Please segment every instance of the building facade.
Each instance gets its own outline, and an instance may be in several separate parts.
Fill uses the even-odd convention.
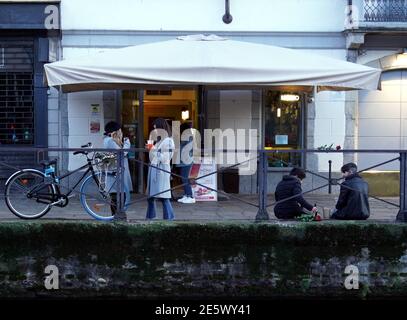
[[[369,148],[380,149],[405,147],[405,126],[407,97],[404,92],[407,62],[403,50],[406,45],[407,17],[407,1],[343,0],[229,1],[229,19],[224,19],[227,1],[211,0],[144,1],[140,0],[98,1],[62,0],[60,4],[61,28],[59,59],[66,59],[127,46],[173,39],[178,36],[192,34],[213,34],[231,39],[280,46],[382,68],[384,72],[382,91],[315,92],[281,91],[271,88],[247,90],[209,90],[203,87],[181,90],[165,88],[122,90],[98,91],[63,94],[52,90],[47,103],[59,111],[49,119],[48,146],[77,147],[91,141],[96,146],[102,146],[104,124],[111,119],[119,121],[135,147],[144,146],[153,120],[158,116],[182,121],[182,112],[189,111],[189,117],[183,121],[190,121],[194,127],[201,129],[256,129],[258,133],[256,137],[258,148],[314,149],[323,146],[340,146],[346,149]],[[357,161],[362,169],[392,156],[386,155],[337,154],[309,154],[305,157],[280,154],[269,159],[268,191],[273,192],[276,183],[293,166],[300,166],[324,174],[328,172],[328,161],[332,160],[333,171],[338,172],[344,162]],[[239,176],[239,182],[232,192],[255,193],[257,189],[257,174]],[[79,156],[60,154],[62,168],[73,169],[82,163]],[[143,192],[144,185],[142,169],[134,162],[131,166],[136,190]],[[311,175],[306,181],[305,189],[319,186],[325,181]],[[397,163],[377,168],[382,172],[391,172],[397,169]],[[220,186],[224,179],[219,177]]]
[[[17,148],[31,146],[44,147],[60,144],[56,141],[52,141],[53,135],[58,136],[58,102],[54,103],[49,97],[50,91],[44,83],[44,63],[56,60],[56,51],[59,38],[59,1],[1,1],[0,6],[0,147],[13,146]],[[18,167],[31,167],[37,165],[38,155],[34,153],[22,152],[0,153],[0,160]],[[4,180],[10,173],[10,168],[0,166],[0,178]]]

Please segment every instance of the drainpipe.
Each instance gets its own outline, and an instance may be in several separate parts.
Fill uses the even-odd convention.
[[[233,18],[231,14],[230,13],[230,5],[229,0],[225,0],[225,13],[222,19],[225,24],[228,24],[232,22]]]

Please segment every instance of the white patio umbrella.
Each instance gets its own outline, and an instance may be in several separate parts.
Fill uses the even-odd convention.
[[[362,65],[274,46],[225,39],[215,36],[194,35],[182,37],[172,40],[140,45],[100,52],[79,58],[64,60],[44,65],[48,86],[61,86],[64,92],[74,91],[124,88],[136,85],[145,86],[167,85],[173,87],[187,87],[200,85],[233,87],[250,86],[291,86],[316,87],[320,90],[333,90],[364,89],[375,90],[379,87],[381,70]]]

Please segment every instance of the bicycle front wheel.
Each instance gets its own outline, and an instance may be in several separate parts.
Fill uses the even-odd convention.
[[[91,175],[87,177],[81,186],[80,191],[81,192],[80,197],[81,203],[86,212],[94,218],[98,220],[107,221],[113,220],[114,216],[112,211],[115,211],[116,205],[111,196],[108,189],[109,184],[115,184],[116,178],[114,174],[110,172],[100,172],[93,176]]]
[[[53,185],[44,183],[44,174],[38,170],[30,169],[22,170],[15,173],[7,180],[5,190],[5,201],[7,206],[12,213],[22,219],[36,219],[45,215],[51,208],[50,204],[54,194]]]

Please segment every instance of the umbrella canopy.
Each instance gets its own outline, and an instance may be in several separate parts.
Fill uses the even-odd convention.
[[[74,91],[121,88],[137,85],[154,86],[160,85],[185,87],[201,85],[234,87],[249,86],[291,86],[316,87],[320,90],[333,90],[364,89],[375,90],[379,88],[381,70],[340,60],[280,47],[225,39],[215,36],[194,35],[181,37],[173,40],[140,45],[106,51],[79,58],[64,60],[44,65],[48,86],[61,86],[64,92]]]

